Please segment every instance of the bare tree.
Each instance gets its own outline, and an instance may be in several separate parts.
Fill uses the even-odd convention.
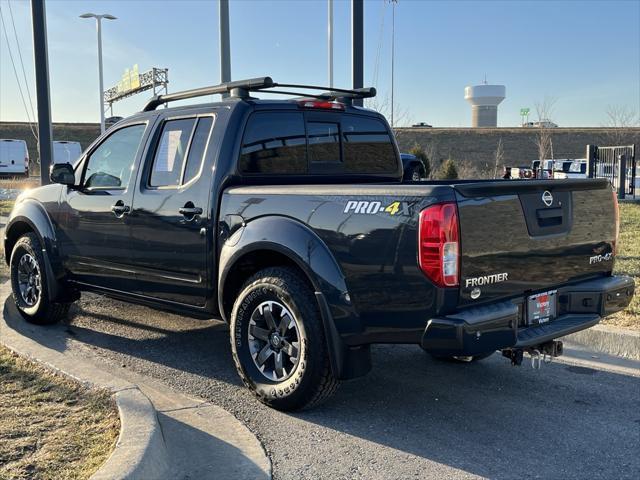
[[[538,155],[541,165],[547,157],[549,157],[552,150],[552,135],[550,125],[554,107],[557,100],[555,97],[545,96],[544,100],[535,103],[536,112],[538,117],[538,129],[535,141],[538,151]]]
[[[377,111],[389,119],[391,118],[391,103],[388,95],[381,97],[375,97],[365,100],[366,104],[366,107]],[[395,102],[393,115],[394,119],[394,123],[393,128],[400,127],[406,127],[410,126],[412,120],[409,114],[409,109],[403,107],[396,102]]]
[[[434,178],[434,175],[439,167],[441,163],[438,157],[438,146],[437,141],[433,138],[431,138],[425,148],[426,154],[430,161],[431,169],[429,179]]]
[[[607,107],[605,127],[607,127],[605,134],[608,143],[619,146],[629,138],[631,133],[630,129],[638,124],[639,118],[634,110],[625,105],[611,105]]]
[[[495,164],[493,176],[494,179],[497,178],[499,165],[503,163],[504,151],[503,142],[501,137],[500,136],[495,153]]]

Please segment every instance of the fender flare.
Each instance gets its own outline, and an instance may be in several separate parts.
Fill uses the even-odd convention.
[[[25,226],[36,234],[42,246],[47,276],[47,283],[49,298],[52,302],[60,295],[59,280],[65,275],[60,259],[54,227],[52,222],[44,207],[37,200],[27,199],[16,204],[6,226],[4,235],[5,263],[9,264],[13,248]]]
[[[313,230],[299,221],[283,216],[266,216],[248,222],[235,231],[222,246],[219,258],[218,299],[221,314],[225,317],[224,292],[227,278],[236,263],[249,253],[261,250],[272,251],[282,254],[295,263],[306,276],[312,285],[322,320],[327,341],[332,370],[337,378],[352,378],[366,373],[370,367],[369,347],[349,348],[344,340],[346,334],[362,331],[363,326],[353,304],[348,299],[348,291],[344,275],[340,267],[329,248]]]

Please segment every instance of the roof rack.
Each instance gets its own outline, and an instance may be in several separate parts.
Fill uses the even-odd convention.
[[[249,92],[260,91],[266,93],[293,95],[299,96],[303,93],[280,90],[266,90],[279,87],[306,90],[327,90],[318,94],[303,94],[310,97],[331,101],[341,101],[348,104],[354,99],[370,98],[376,96],[376,89],[372,87],[353,89],[349,90],[310,85],[292,84],[279,84],[273,81],[271,77],[259,77],[250,79],[227,82],[218,85],[194,89],[163,95],[156,95],[149,100],[143,109],[144,112],[155,110],[160,105],[174,101],[216,94],[229,94],[235,98],[246,99],[250,98]]]

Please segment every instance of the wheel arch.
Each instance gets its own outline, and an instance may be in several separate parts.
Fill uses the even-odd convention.
[[[40,203],[33,200],[26,200],[16,205],[5,229],[4,242],[6,264],[9,265],[11,257],[15,244],[25,233],[32,232],[37,236],[43,249],[49,296],[52,301],[59,296],[59,284],[58,279],[62,276],[63,272],[60,262],[55,233],[52,222],[44,208]]]
[[[260,269],[277,265],[287,265],[299,269],[315,292],[320,292],[327,296],[330,302],[336,297],[343,297],[347,290],[344,274],[327,245],[307,226],[296,220],[280,216],[267,216],[249,222],[234,232],[221,248],[219,267],[218,294],[220,311],[224,319],[228,321],[235,297],[244,280]]]
[[[226,322],[230,322],[233,305],[245,281],[257,271],[273,266],[287,266],[297,270],[313,290],[321,316],[330,354],[332,368],[337,378],[352,378],[366,373],[370,368],[369,346],[348,348],[343,335],[361,330],[362,325],[353,305],[348,300],[348,292],[344,274],[327,245],[307,226],[296,220],[280,216],[270,216],[250,221],[234,232],[221,248],[218,284],[218,300],[220,312]]]

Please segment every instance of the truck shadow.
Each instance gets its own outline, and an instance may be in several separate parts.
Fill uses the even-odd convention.
[[[382,479],[407,462],[433,462],[458,469],[460,475],[471,474],[494,478],[637,478],[640,468],[637,454],[640,444],[640,378],[557,362],[535,371],[528,367],[512,368],[508,361],[498,355],[474,364],[457,364],[435,361],[415,346],[373,346],[374,369],[369,375],[343,384],[334,398],[315,410],[285,415],[258,404],[240,384],[230,356],[228,328],[223,322],[194,320],[87,295],[74,310],[68,323],[43,329],[56,335],[39,335],[50,348],[67,350],[73,341],[97,351],[104,350],[111,361],[127,363],[133,357],[143,361],[143,374],[160,365],[200,379],[202,387],[194,386],[188,393],[207,397],[213,388],[234,394],[228,400],[217,398],[216,402],[241,418],[243,406],[237,404],[239,396],[260,416],[274,422],[288,421],[295,426],[297,438],[278,439],[289,454],[303,457],[310,452],[297,451],[297,444],[312,430],[321,430],[328,440],[317,447],[309,463],[325,449],[328,456],[346,438],[354,438],[360,444],[358,457],[340,460],[358,466],[373,462],[383,462]],[[5,317],[12,329],[39,328],[25,325],[9,301],[5,305]],[[254,425],[249,424],[267,445],[276,441]]]

